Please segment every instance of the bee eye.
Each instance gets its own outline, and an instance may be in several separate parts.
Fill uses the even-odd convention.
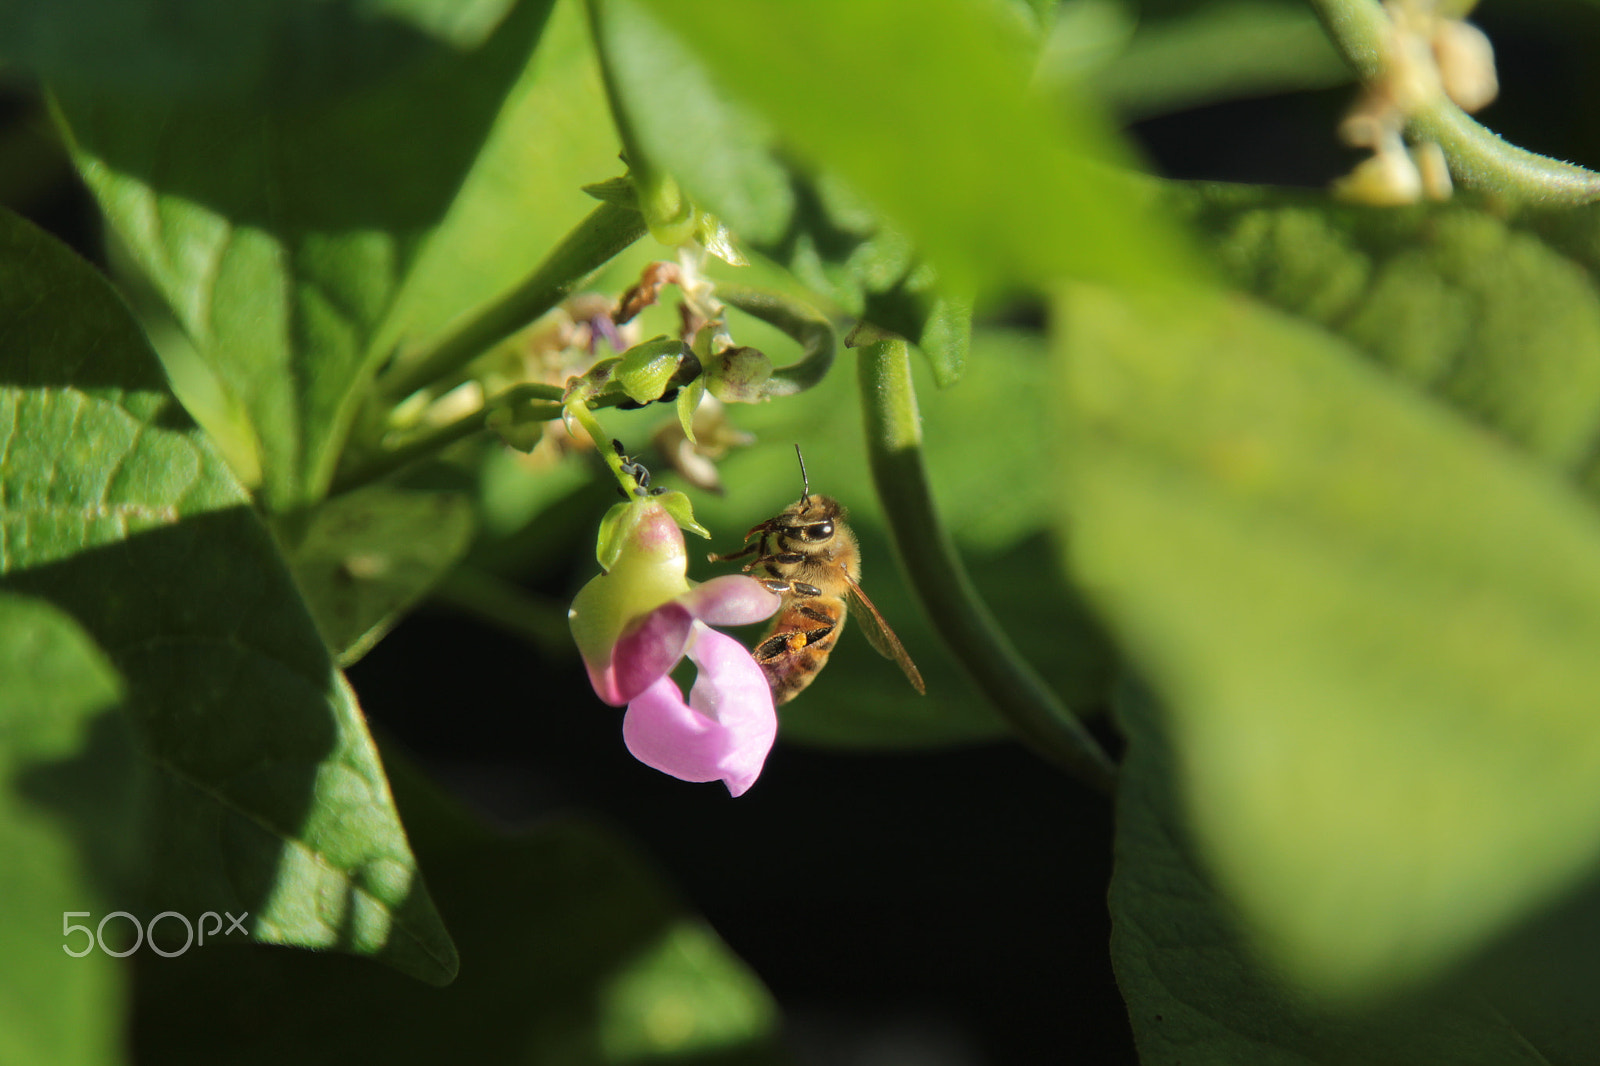
[[[810,541],[822,541],[834,536],[834,527],[832,521],[823,521],[806,527],[805,538]]]

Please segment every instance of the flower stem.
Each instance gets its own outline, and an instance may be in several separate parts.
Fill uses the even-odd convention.
[[[336,478],[329,494],[338,495],[363,487],[416,462],[434,456],[447,447],[467,438],[484,429],[494,411],[529,401],[549,403],[548,420],[560,416],[563,391],[557,387],[538,384],[525,384],[510,388],[483,404],[481,408],[434,431],[375,457],[364,464],[348,471]]]
[[[1114,780],[1114,765],[1102,748],[1013,647],[977,594],[935,509],[922,460],[920,423],[906,342],[896,338],[873,342],[859,350],[859,380],[865,416],[870,465],[900,556],[925,612],[954,656],[961,662],[981,690],[1022,739],[1042,755],[1098,790],[1109,792]]]
[[[645,221],[635,208],[604,202],[580,223],[518,287],[478,312],[432,348],[400,366],[379,383],[379,392],[392,403],[454,372],[496,344],[551,310],[589,276],[645,233]]]
[[[1600,174],[1511,145],[1470,117],[1442,93],[1409,116],[1406,129],[1414,137],[1439,144],[1450,163],[1451,175],[1460,186],[1523,203],[1539,206],[1576,206],[1600,199]],[[1310,5],[1338,50],[1360,78],[1370,82],[1383,72],[1391,21],[1377,0],[1309,0]]]

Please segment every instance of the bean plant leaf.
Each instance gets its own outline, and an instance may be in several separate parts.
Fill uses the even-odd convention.
[[[287,554],[290,567],[326,645],[341,667],[357,661],[463,556],[471,542],[474,526],[472,503],[462,494],[403,489],[379,485],[331,498],[314,510],[303,531],[296,531]]]
[[[1268,302],[1334,332],[1400,378],[1445,400],[1498,434],[1592,486],[1600,482],[1600,297],[1593,271],[1600,267],[1600,244],[1585,240],[1583,230],[1598,216],[1588,209],[1507,221],[1466,205],[1394,211],[1330,205],[1324,197],[1214,186],[1184,190],[1177,196],[1228,279]]]
[[[1171,739],[1199,851],[1252,934],[1295,981],[1331,999],[1380,996],[1433,979],[1566,890],[1600,857],[1600,735],[1589,696],[1600,682],[1594,647],[1600,636],[1600,526],[1590,505],[1550,471],[1441,406],[1364,364],[1352,348],[1312,326],[1271,313],[1247,298],[1157,305],[1082,288],[1063,299],[1060,396],[1070,428],[1062,440],[1073,571],[1171,713]]]
[[[8,858],[0,869],[0,938],[7,946],[6,967],[14,979],[0,981],[0,1061],[28,1065],[94,1066],[115,1061],[122,1036],[123,984],[121,969],[81,930],[56,939],[69,923],[95,930],[101,918],[126,900],[117,894],[137,826],[139,790],[131,738],[119,712],[123,683],[102,652],[70,617],[40,600],[0,592],[0,796],[0,849]]]
[[[354,19],[346,5],[292,5],[277,39],[338,41],[337,50],[271,64],[236,94],[198,100],[155,91],[118,91],[88,78],[65,77],[53,86],[80,170],[121,239],[170,305],[200,354],[248,416],[261,460],[264,498],[273,509],[291,509],[313,502],[326,491],[366,382],[387,352],[375,342],[425,241],[444,215],[541,31],[551,0],[520,0],[481,43],[466,49],[416,32],[415,21],[378,17]],[[210,23],[214,50],[244,49],[257,27],[242,20]],[[408,4],[408,9],[443,11],[447,4]],[[333,34],[326,20],[349,19]]]
[[[211,1063],[222,1045],[240,1065],[283,1062],[408,1061],[747,1064],[781,1062],[774,1048],[776,1009],[765,989],[704,923],[683,908],[626,844],[597,827],[562,819],[510,837],[490,832],[400,765],[395,767],[396,792],[420,855],[439,875],[432,879],[437,900],[472,964],[445,996],[389,973],[360,971],[357,961],[274,951],[228,956],[194,953],[142,973],[153,989],[137,1035],[140,1057],[168,1064]],[[245,1046],[236,1041],[238,1011],[272,1020]]]
[[[958,379],[966,350],[966,302],[942,294],[933,271],[918,259],[910,242],[836,178],[812,175],[797,167],[772,127],[714,78],[715,63],[680,40],[675,26],[635,0],[593,0],[592,21],[616,118],[634,151],[643,153],[654,168],[669,172],[698,204],[728,223],[743,244],[785,268],[808,287],[852,315],[904,336],[924,349],[946,382]]]
[[[776,0],[722,0],[686,5],[659,0],[633,0],[677,33],[723,93],[760,118],[786,148],[812,169],[834,176],[888,217],[936,267],[948,292],[993,291],[1070,276],[1141,283],[1184,276],[1185,251],[1110,164],[1126,164],[1127,155],[1106,123],[1079,95],[1062,92],[1047,106],[1028,86],[1037,48],[1022,24],[993,5],[967,0],[865,4],[842,0],[796,6]],[[849,255],[849,231],[826,235]],[[752,41],[782,41],[782,48],[751,48]]]
[[[1156,706],[1145,696],[1125,693],[1118,710],[1130,744],[1119,775],[1116,863],[1108,897],[1113,919],[1112,956],[1144,1066],[1337,1066],[1359,1062],[1371,1066],[1539,1066],[1561,1060],[1540,1035],[1515,1026],[1494,1004],[1479,995],[1452,994],[1411,1001],[1383,1014],[1350,1017],[1321,1008],[1296,995],[1291,983],[1265,963],[1239,928],[1227,899],[1210,882],[1187,834],[1181,797],[1175,785],[1177,767]]]
[[[352,693],[332,664],[277,550],[243,489],[172,397],[152,352],[126,309],[96,272],[50,238],[11,216],[0,216],[0,438],[4,443],[0,530],[0,574],[6,588],[45,599],[75,619],[105,654],[126,684],[125,710],[150,779],[146,824],[139,841],[143,892],[114,901],[124,910],[249,913],[248,929],[256,940],[373,954],[426,980],[448,981],[455,971],[455,953],[422,886],[378,759]]]

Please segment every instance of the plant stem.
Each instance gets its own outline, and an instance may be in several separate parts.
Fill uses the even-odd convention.
[[[550,404],[548,420],[560,416],[563,390],[558,387],[539,384],[525,384],[510,388],[483,404],[480,409],[419,438],[386,452],[336,478],[329,494],[337,495],[366,486],[415,462],[434,456],[445,448],[483,430],[494,411],[530,401],[544,401]]]
[[[646,222],[635,208],[604,202],[579,224],[519,286],[477,313],[432,348],[405,363],[379,383],[379,392],[392,403],[460,369],[483,352],[553,309],[592,273],[644,234]]]
[[[961,662],[981,690],[1022,739],[1042,755],[1097,790],[1110,792],[1114,779],[1114,764],[1094,739],[1017,652],[977,594],[935,509],[923,464],[921,431],[906,342],[897,338],[874,342],[859,350],[859,374],[871,471],[902,561],[925,612],[952,654]]]
[[[1408,117],[1407,130],[1414,138],[1438,143],[1449,161],[1452,176],[1458,185],[1531,206],[1576,206],[1600,199],[1600,174],[1511,145],[1467,115],[1442,93]],[[1384,72],[1391,21],[1377,0],[1308,0],[1340,54],[1363,81],[1372,81]]]

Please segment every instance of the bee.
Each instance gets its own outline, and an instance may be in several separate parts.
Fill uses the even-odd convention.
[[[746,572],[759,571],[762,584],[783,597],[779,612],[752,654],[765,673],[776,704],[786,703],[810,685],[825,664],[843,627],[849,609],[855,607],[868,640],[879,653],[897,663],[919,695],[926,692],[923,679],[897,637],[859,585],[860,553],[856,537],[844,522],[846,510],[830,496],[811,496],[803,459],[797,446],[803,481],[803,496],[774,517],[752,528],[745,536],[747,547],[735,553],[709,556],[712,561],[733,561],[758,552],[757,558],[743,567]]]

